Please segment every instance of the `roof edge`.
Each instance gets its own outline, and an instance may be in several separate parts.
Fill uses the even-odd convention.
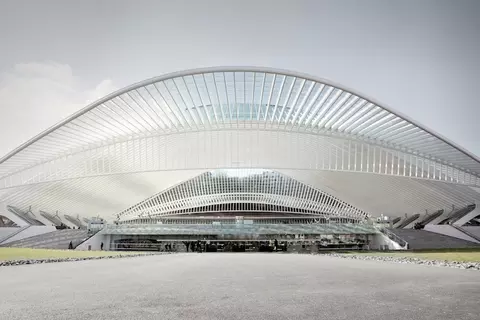
[[[216,67],[209,67],[190,69],[168,73],[160,76],[150,78],[130,85],[111,93],[100,99],[88,105],[56,124],[40,133],[11,151],[4,156],[0,158],[0,165],[18,153],[62,126],[77,118],[105,102],[132,90],[157,82],[183,76],[214,72],[261,72],[286,75],[300,78],[329,85],[358,96],[380,107],[427,132],[476,161],[480,163],[480,157],[479,157],[440,134],[405,115],[392,109],[388,106],[366,95],[348,87],[327,79],[300,72],[269,67],[239,66],[220,66]]]

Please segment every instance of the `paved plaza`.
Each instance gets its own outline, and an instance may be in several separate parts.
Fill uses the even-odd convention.
[[[155,256],[107,260],[100,260],[6,267],[0,268],[0,319],[136,319],[247,319],[251,320],[264,319],[430,319],[438,320],[449,319],[476,320],[480,311],[480,273],[476,271],[372,261],[362,261],[323,256],[288,254],[251,254],[204,253]]]

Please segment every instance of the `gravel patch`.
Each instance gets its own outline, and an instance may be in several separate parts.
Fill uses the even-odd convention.
[[[169,252],[167,253],[150,253],[128,254],[121,254],[109,256],[104,256],[82,257],[58,258],[31,259],[11,260],[4,261],[0,261],[0,267],[25,265],[50,263],[61,262],[83,261],[86,260],[98,260],[122,258],[133,257],[148,256],[164,254],[172,254]]]
[[[447,267],[463,269],[467,269],[476,270],[480,271],[480,262],[462,262],[442,260],[431,260],[412,257],[381,256],[361,254],[349,254],[329,253],[325,255],[336,257],[357,260],[391,262],[403,264],[411,264],[432,266],[443,267]]]

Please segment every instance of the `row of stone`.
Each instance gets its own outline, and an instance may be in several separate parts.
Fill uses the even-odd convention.
[[[350,259],[365,260],[381,261],[388,262],[413,264],[433,266],[450,267],[464,269],[480,270],[480,262],[464,262],[441,260],[429,260],[412,257],[405,257],[382,255],[354,254],[348,254],[330,253],[327,255],[331,256]]]
[[[5,261],[0,261],[0,266],[15,266],[20,265],[39,264],[59,262],[79,261],[88,260],[110,259],[131,257],[148,256],[162,254],[170,254],[167,252],[165,253],[150,253],[128,254],[121,254],[109,256],[85,257],[56,258],[34,259],[9,260]]]

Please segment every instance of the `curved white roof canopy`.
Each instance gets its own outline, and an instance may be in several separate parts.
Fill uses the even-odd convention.
[[[146,80],[115,92],[77,112],[67,119],[27,142],[0,159],[0,173],[3,177],[29,165],[54,158],[65,153],[118,139],[217,128],[234,128],[241,122],[260,123],[289,130],[346,137],[426,156],[468,171],[480,176],[480,159],[447,139],[370,98],[330,81],[294,72],[267,68],[245,67],[217,67],[183,71]]]
[[[382,185],[387,181],[391,186],[389,196],[416,185],[418,200],[407,200],[405,206],[393,209],[401,212],[436,209],[478,201],[478,192],[466,186],[480,186],[480,159],[446,139],[372,99],[329,81],[290,71],[250,67],[220,67],[184,71],[146,80],[113,93],[88,106],[0,159],[0,201],[7,204],[37,206],[39,210],[61,210],[90,215],[102,214],[113,215],[179,182],[176,177],[188,178],[218,167],[273,168],[296,175],[303,170],[323,174],[324,178],[313,181],[308,174],[302,180],[320,187],[331,182],[326,191],[346,201],[359,202],[357,208],[377,214],[390,208],[361,202],[347,187],[365,181],[377,181]],[[351,185],[339,178],[346,175],[353,179]],[[329,173],[340,174],[334,180]],[[416,178],[414,183],[405,178]],[[133,186],[142,191],[131,191]]]

